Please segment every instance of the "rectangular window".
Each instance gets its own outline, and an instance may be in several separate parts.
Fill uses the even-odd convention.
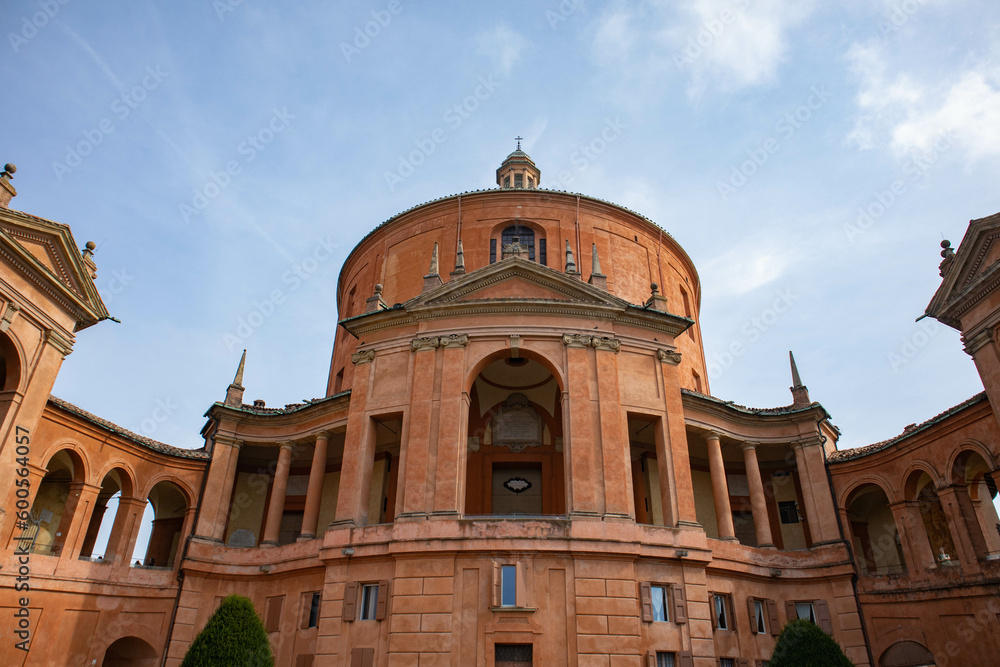
[[[379,593],[379,584],[365,584],[362,588],[362,596],[359,620],[375,620],[377,612]]]
[[[490,239],[490,258],[489,260],[491,264],[496,262],[496,255],[497,243],[496,239]]]
[[[734,630],[731,612],[732,608],[729,594],[713,593],[710,596],[710,601],[713,625],[713,629],[724,630]]]
[[[675,653],[656,651],[656,667],[675,667]]]
[[[514,188],[523,188],[523,174],[514,174]]]
[[[767,631],[766,627],[765,608],[765,604],[763,600],[755,599],[752,601],[753,605],[753,614],[752,621],[756,629],[756,634],[765,634]]]
[[[779,501],[778,506],[781,523],[786,524],[790,524],[799,523],[799,515],[796,501]]]
[[[542,237],[539,241],[539,263],[543,265],[547,265],[547,256],[546,239]]]
[[[317,592],[313,592],[310,596],[310,600],[305,628],[314,628],[318,626],[321,598],[321,593]]]
[[[528,188],[531,189],[535,187],[534,180],[533,178],[529,176],[528,179]]]
[[[795,602],[795,610],[797,618],[803,620],[807,620],[816,624],[816,619],[813,604],[809,602]]]
[[[665,622],[669,621],[669,615],[667,605],[667,589],[663,586],[655,585],[651,587],[651,597],[653,616],[653,621]]]
[[[506,176],[503,182],[503,186],[506,190],[510,188],[510,176]]]
[[[507,607],[516,607],[516,565],[501,565],[501,593],[500,606]]]
[[[719,663],[720,667],[736,667],[735,663],[735,659],[731,658],[720,658]]]

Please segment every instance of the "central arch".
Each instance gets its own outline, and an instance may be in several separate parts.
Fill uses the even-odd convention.
[[[101,667],[156,667],[159,663],[157,652],[145,641],[133,636],[120,638],[110,645],[106,651]]]
[[[566,512],[564,463],[562,445],[562,392],[558,381],[546,364],[526,356],[498,356],[480,365],[471,382],[468,422],[469,443],[465,511],[471,515],[515,516],[562,515]]]

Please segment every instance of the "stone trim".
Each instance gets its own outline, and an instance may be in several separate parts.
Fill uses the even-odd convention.
[[[966,339],[965,340],[964,350],[969,356],[973,356],[982,348],[991,342],[993,338],[992,332],[988,327]]]
[[[469,340],[469,336],[466,334],[452,334],[448,336],[443,336],[439,338],[439,346],[444,348],[451,347],[467,347]]]
[[[578,334],[563,334],[561,338],[563,344],[567,347],[572,347],[585,348],[590,347],[591,337],[589,336]]]
[[[45,331],[45,342],[52,345],[55,348],[65,357],[72,353],[73,345],[72,341],[67,338],[57,331],[52,329],[50,329]]]
[[[621,348],[621,343],[617,338],[611,337],[603,337],[593,336],[591,339],[591,346],[598,350],[610,350],[617,354]]]
[[[372,348],[368,350],[365,350],[354,353],[352,353],[351,358],[352,363],[356,365],[365,364],[372,362],[375,356],[375,352]]]
[[[657,349],[657,356],[660,361],[666,363],[673,365],[679,365],[682,359],[681,353],[675,350]]]

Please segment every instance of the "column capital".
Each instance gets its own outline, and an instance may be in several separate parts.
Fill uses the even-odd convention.
[[[965,344],[964,351],[970,356],[974,356],[977,351],[988,344],[994,339],[990,328],[985,328],[977,333],[967,336],[963,335],[962,338]]]
[[[45,331],[45,342],[53,346],[64,357],[70,355],[73,349],[73,341],[54,329],[49,329]]]
[[[745,441],[740,443],[741,450],[744,451],[751,450],[755,450],[760,445],[760,441]]]
[[[352,353],[351,360],[354,365],[359,365],[369,363],[373,361],[375,356],[375,351],[372,349],[368,349]]]
[[[813,446],[822,446],[823,442],[821,436],[817,435],[811,437],[802,439],[792,443],[791,445],[792,449],[804,449]]]
[[[438,345],[443,348],[467,347],[469,340],[469,336],[466,334],[452,334],[448,336],[443,336],[438,339]]]
[[[563,334],[561,338],[563,344],[567,347],[587,348],[591,346],[592,337],[588,335],[578,334]]]
[[[295,443],[289,440],[288,440],[278,442],[279,449],[284,450],[290,450],[295,447]]]
[[[440,346],[440,337],[419,337],[413,339],[411,342],[411,351],[415,352],[423,350],[433,350]]]
[[[240,451],[245,441],[221,435],[214,435],[214,441],[216,445],[224,445],[232,447]]]
[[[329,440],[331,433],[327,430],[322,430],[314,434],[314,436],[317,440],[321,438]]]
[[[612,351],[617,354],[621,348],[621,343],[617,338],[604,336],[592,336],[591,339],[590,346],[598,350],[607,350]]]
[[[661,362],[667,363],[673,365],[678,365],[682,359],[681,353],[675,350],[662,349],[658,349],[656,353],[658,358]]]
[[[712,440],[721,441],[722,434],[718,432],[714,431],[707,431],[704,435],[704,439],[707,441]]]

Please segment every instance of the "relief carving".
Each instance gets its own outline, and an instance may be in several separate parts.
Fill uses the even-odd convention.
[[[411,341],[411,350],[414,352],[422,350],[432,350],[440,346],[440,339],[437,337],[422,337],[420,338],[416,338]]]
[[[591,336],[578,334],[562,334],[562,343],[568,347],[583,347],[585,348],[590,347],[592,338]]]
[[[682,354],[674,350],[658,349],[657,352],[657,356],[660,361],[671,364],[676,365],[680,363],[682,358]]]
[[[365,350],[351,354],[351,362],[356,365],[368,363],[373,361],[375,354],[375,350]]]

